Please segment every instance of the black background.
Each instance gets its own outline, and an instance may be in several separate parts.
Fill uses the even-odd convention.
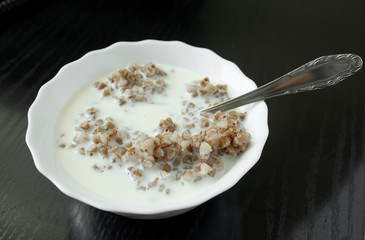
[[[195,46],[209,48],[221,56],[236,63],[247,76],[255,81],[259,86],[319,56],[341,53],[356,53],[365,58],[365,0],[342,1],[338,0],[294,0],[274,1],[252,0],[240,1],[198,0],[166,1],[162,0],[148,1],[44,1],[30,0],[26,1],[0,1],[0,85],[0,239],[342,239],[364,239],[365,217],[365,140],[364,70],[336,86],[322,90],[268,100],[270,134],[260,160],[233,188],[183,215],[167,219],[151,221],[130,219],[96,209],[66,196],[36,170],[30,153],[24,140],[27,123],[27,112],[40,87],[54,76],[62,66],[79,58],[89,51],[105,47],[117,41],[134,41],[146,39],[179,40]]]

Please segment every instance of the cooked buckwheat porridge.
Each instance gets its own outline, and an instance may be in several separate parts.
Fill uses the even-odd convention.
[[[207,78],[187,69],[161,64],[146,63],[141,65],[131,64],[104,78],[95,80],[82,87],[66,104],[58,119],[56,129],[56,143],[58,156],[65,169],[79,184],[96,193],[117,201],[132,203],[165,202],[197,194],[205,187],[215,182],[230,169],[240,154],[246,150],[251,138],[242,125],[246,114],[234,111],[211,114],[198,112],[200,110],[228,99],[227,85],[215,85]]]

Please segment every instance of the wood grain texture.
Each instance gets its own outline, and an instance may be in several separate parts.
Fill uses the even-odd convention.
[[[40,87],[55,75],[62,66],[80,57],[89,51],[107,46],[118,41],[132,41],[145,39],[180,40],[196,46],[206,47],[237,64],[246,75],[261,85],[319,56],[350,52],[365,56],[365,35],[363,30],[365,21],[365,2],[361,0],[342,1],[336,0],[312,1],[258,1],[254,0],[204,1],[183,0],[131,1],[46,1],[28,0],[0,15],[0,239],[340,239],[364,239],[365,217],[365,124],[364,69],[339,85],[326,89],[268,100],[270,135],[260,160],[233,188],[183,215],[167,219],[152,221],[133,220],[96,209],[66,196],[36,170],[24,139],[27,126],[27,112]]]

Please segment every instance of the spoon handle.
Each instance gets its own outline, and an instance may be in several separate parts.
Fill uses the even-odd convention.
[[[362,60],[358,55],[352,54],[340,54],[336,55],[323,56],[311,61],[296,69],[262,86],[250,92],[225,102],[201,111],[208,112],[225,111],[250,103],[278,96],[320,89],[337,84],[338,83],[360,70],[363,64]]]

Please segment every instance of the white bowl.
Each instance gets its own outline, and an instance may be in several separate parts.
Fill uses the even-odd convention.
[[[242,107],[242,111],[247,111],[247,117],[243,125],[251,135],[251,143],[248,149],[227,173],[216,182],[202,191],[199,195],[179,201],[150,206],[146,205],[141,206],[124,204],[106,198],[96,194],[80,186],[64,170],[56,154],[54,131],[57,118],[64,105],[71,96],[88,81],[97,79],[132,62],[138,62],[143,63],[147,62],[162,63],[190,69],[208,77],[213,80],[223,81],[229,85],[230,95],[234,97],[256,88],[255,83],[244,75],[235,64],[222,58],[208,49],[194,47],[178,41],[167,41],[146,40],[137,42],[118,42],[106,48],[88,53],[80,59],[66,65],[59,71],[55,77],[41,87],[37,97],[28,112],[28,127],[26,135],[26,142],[32,154],[37,169],[67,195],[99,209],[112,212],[133,218],[150,219],[169,217],[183,213],[197,206],[227,190],[239,181],[242,177],[259,159],[268,135],[267,114],[267,106],[263,101]]]

